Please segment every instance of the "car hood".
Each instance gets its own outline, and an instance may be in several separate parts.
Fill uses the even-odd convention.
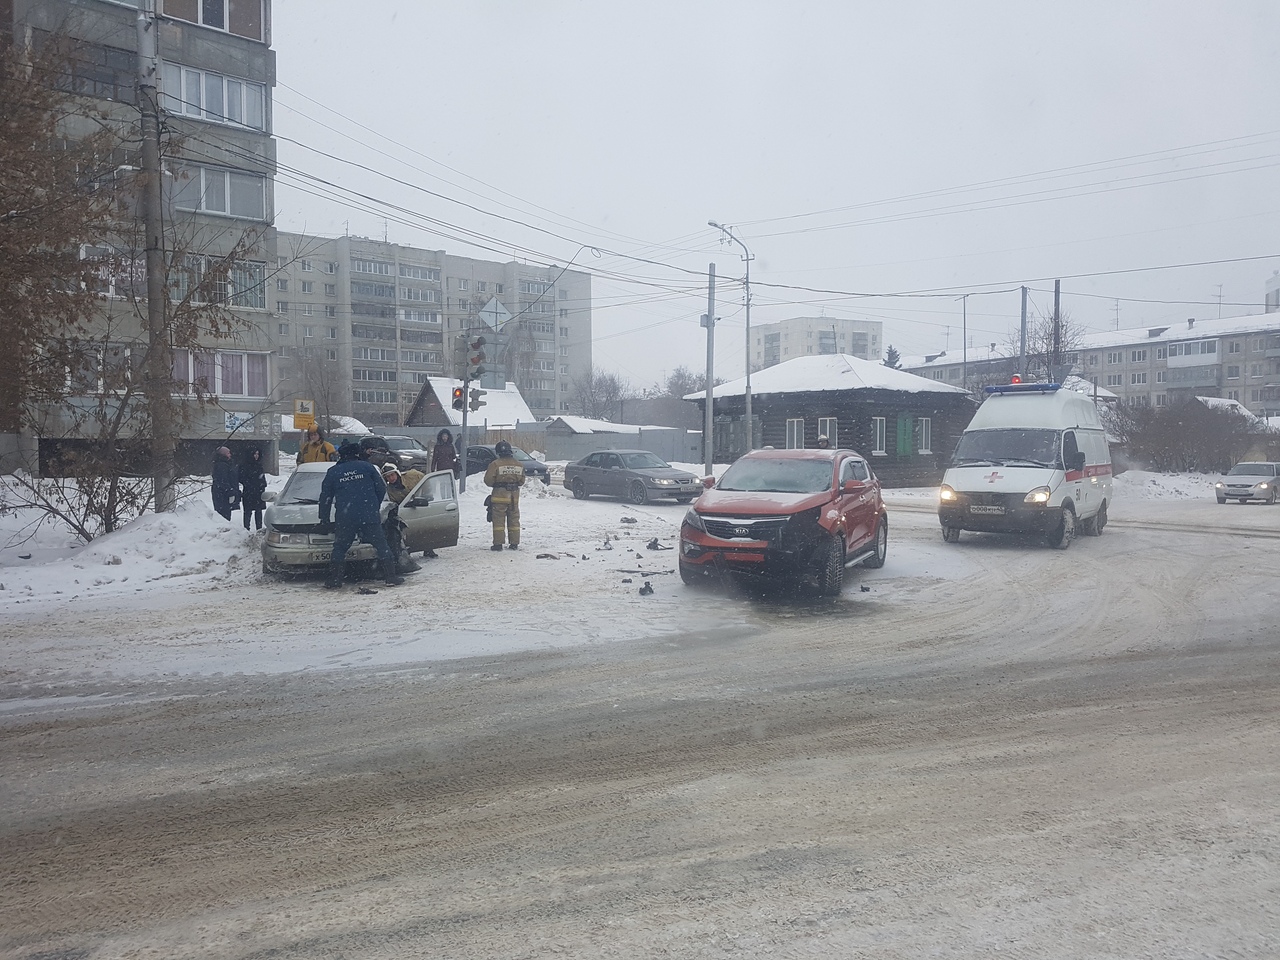
[[[1061,472],[1056,467],[1026,466],[984,466],[951,467],[945,471],[943,482],[957,491],[967,493],[1025,493],[1038,486],[1055,484],[1056,480],[1061,478]]]
[[[1236,475],[1224,475],[1219,478],[1220,482],[1226,483],[1249,484],[1257,484],[1261,482],[1270,482],[1275,481],[1280,482],[1280,478],[1264,474],[1238,474]]]
[[[319,504],[285,504],[273,503],[267,509],[264,515],[265,525],[284,531],[295,532],[319,532]],[[390,505],[385,500],[380,507],[381,516],[385,519]]]
[[[651,468],[633,469],[629,472],[642,476],[657,479],[670,479],[688,482],[698,479],[686,471],[668,467],[666,468]]]
[[[791,514],[823,505],[832,499],[832,491],[826,490],[816,493],[792,493],[725,491],[714,488],[703,493],[695,504],[695,508],[699,514],[714,514],[730,516],[745,516]]]

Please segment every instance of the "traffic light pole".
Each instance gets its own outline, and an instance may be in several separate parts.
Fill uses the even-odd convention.
[[[461,466],[460,470],[459,493],[465,493],[467,476],[466,461],[468,421],[468,405],[466,400],[471,382],[469,378],[463,381],[463,398],[461,432],[458,447],[458,455]]]

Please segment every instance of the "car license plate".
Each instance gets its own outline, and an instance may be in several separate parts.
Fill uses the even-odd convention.
[[[314,564],[323,563],[328,563],[331,559],[332,550],[312,551],[309,555],[309,562]]]
[[[1005,508],[1000,505],[970,505],[969,510],[971,514],[1002,515],[1005,513]]]

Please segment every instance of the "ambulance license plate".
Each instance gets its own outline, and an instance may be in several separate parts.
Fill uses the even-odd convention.
[[[1005,508],[1000,505],[970,505],[969,510],[971,514],[1002,515],[1005,513]]]

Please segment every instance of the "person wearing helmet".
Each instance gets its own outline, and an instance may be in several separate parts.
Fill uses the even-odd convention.
[[[345,441],[338,450],[339,461],[326,471],[319,500],[319,517],[322,528],[329,529],[331,508],[336,510],[336,526],[326,588],[335,589],[342,586],[345,569],[345,554],[357,535],[376,549],[386,585],[400,585],[405,581],[396,573],[396,562],[381,526],[380,505],[386,493],[386,485],[378,468],[360,458],[360,445]]]
[[[510,550],[518,549],[520,538],[519,495],[525,480],[524,467],[514,458],[510,442],[500,439],[495,446],[496,459],[489,463],[484,474],[484,482],[493,489],[491,503],[493,543],[490,550],[501,551],[506,540]]]
[[[236,465],[232,462],[231,451],[227,446],[218,446],[212,468],[212,500],[215,511],[226,520],[230,521],[232,512],[239,507],[239,479]]]
[[[831,445],[828,436],[824,434],[820,434],[817,439],[817,449],[830,449]]]

